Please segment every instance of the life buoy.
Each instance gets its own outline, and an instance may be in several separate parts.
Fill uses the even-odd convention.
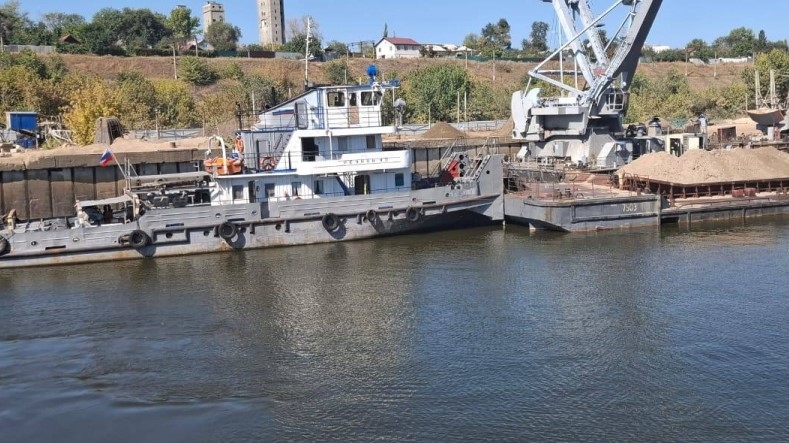
[[[405,213],[406,218],[411,222],[415,222],[419,220],[421,216],[421,213],[419,209],[415,207],[408,207]]]
[[[129,242],[131,246],[137,249],[142,248],[150,244],[151,240],[150,236],[142,230],[134,230],[129,236]]]
[[[336,231],[340,225],[340,221],[337,215],[333,213],[327,213],[322,218],[322,222],[323,226],[327,231],[332,232]]]
[[[10,244],[9,244],[8,240],[4,237],[0,237],[0,256],[4,255],[8,252]]]
[[[373,223],[377,217],[378,215],[376,211],[372,209],[371,209],[369,210],[368,210],[365,216],[370,223]]]
[[[243,153],[244,151],[244,143],[242,137],[238,134],[235,139],[235,147],[237,152],[239,153]]]
[[[235,237],[238,231],[237,225],[229,222],[222,222],[217,228],[217,232],[219,236],[225,240],[230,240]]]
[[[276,163],[272,157],[265,157],[260,160],[260,168],[264,170],[265,171],[270,171],[274,169],[276,165]]]

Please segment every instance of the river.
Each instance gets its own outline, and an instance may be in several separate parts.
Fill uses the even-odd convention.
[[[483,228],[334,244],[77,266],[0,271],[0,440],[9,442],[418,441],[788,441],[789,430],[789,223],[764,220],[743,225],[709,225],[702,228],[579,234],[532,233],[518,226]]]

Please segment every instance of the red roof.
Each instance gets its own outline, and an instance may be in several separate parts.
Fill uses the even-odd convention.
[[[420,45],[419,43],[412,39],[408,38],[389,37],[384,39],[383,39],[394,45]]]

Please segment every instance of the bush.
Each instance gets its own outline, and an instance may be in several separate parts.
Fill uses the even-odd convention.
[[[210,85],[216,82],[219,78],[218,73],[203,60],[192,56],[182,57],[178,63],[178,74],[183,80],[194,85],[203,86]]]

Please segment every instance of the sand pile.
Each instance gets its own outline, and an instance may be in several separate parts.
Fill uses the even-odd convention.
[[[497,137],[504,138],[512,137],[512,135],[514,128],[514,122],[512,116],[504,124],[504,125],[496,130],[492,135]]]
[[[699,150],[688,151],[680,158],[664,152],[648,154],[621,168],[618,173],[620,177],[627,173],[654,180],[685,184],[694,184],[777,179],[789,178],[789,155],[771,147],[754,149],[734,149],[730,151],[720,150],[711,151]]]
[[[429,130],[422,134],[420,138],[425,139],[448,139],[465,138],[466,134],[445,122],[440,122],[433,125]]]

